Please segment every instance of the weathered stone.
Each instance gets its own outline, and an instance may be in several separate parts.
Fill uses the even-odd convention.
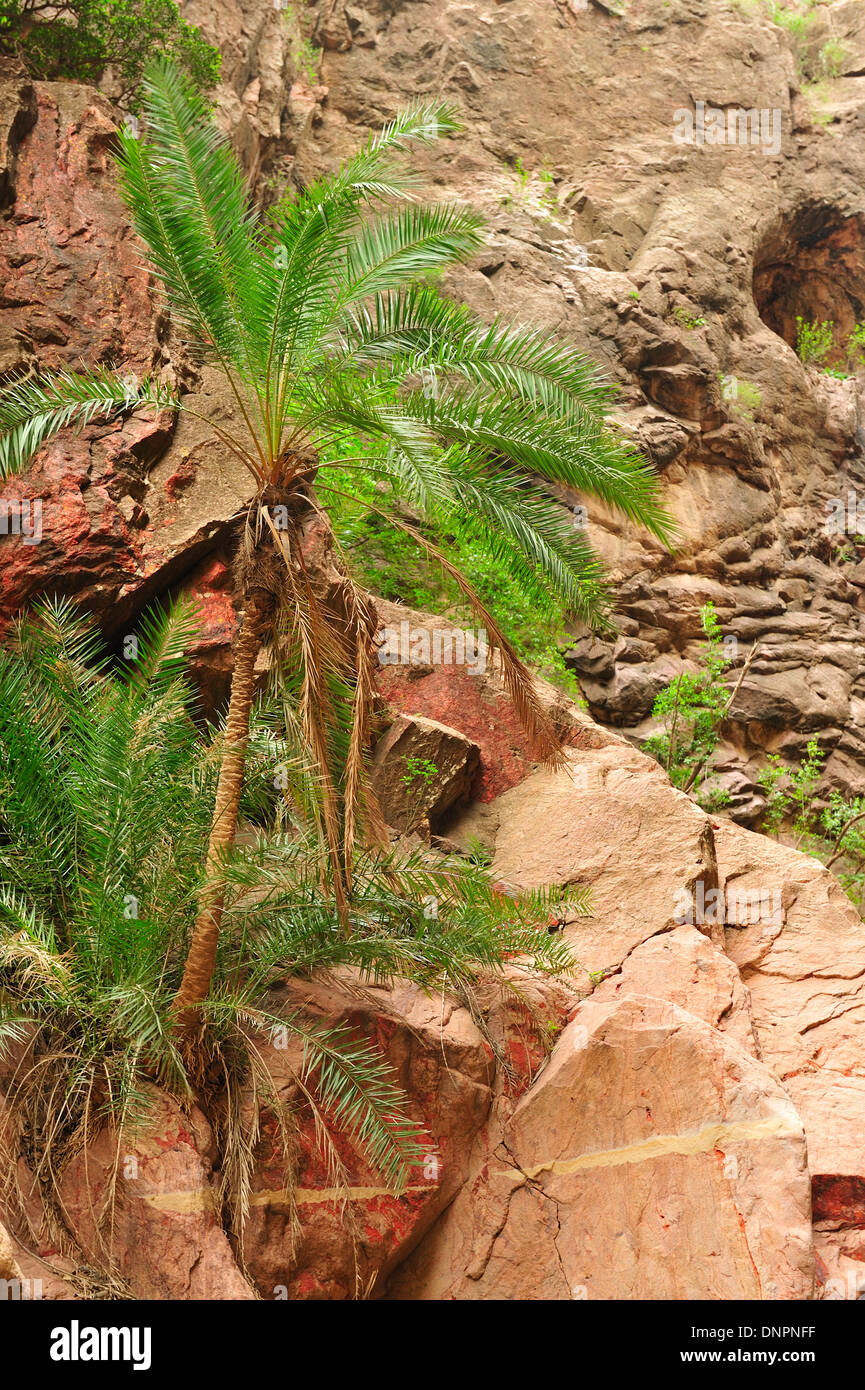
[[[475,744],[458,731],[423,716],[400,714],[377,742],[371,768],[372,785],[387,824],[397,829],[410,832],[425,826],[436,826],[446,811],[468,798],[479,761],[479,750]]]
[[[834,877],[817,860],[719,819],[714,828],[719,874],[727,899],[736,898],[740,919],[726,930],[728,952],[749,988],[755,1030],[763,1058],[784,1083],[805,1123],[814,1189],[815,1220],[832,1217],[854,1226],[865,1222],[865,1151],[862,1144],[862,1125],[865,1112],[865,1067],[859,1035],[865,1020],[865,925]]]
[[[694,926],[677,926],[673,930],[651,937],[627,956],[616,974],[604,981],[592,996],[597,1002],[638,993],[668,1001],[696,1016],[711,1027],[725,1034],[752,1056],[759,1056],[752,1022],[749,993],[732,961]]]
[[[530,774],[536,765],[537,749],[527,735],[504,688],[498,659],[478,643],[478,633],[465,633],[455,623],[378,599],[376,605],[381,627],[378,638],[383,642],[389,635],[397,655],[408,658],[399,662],[384,661],[377,672],[379,691],[393,710],[409,716],[419,715],[456,729],[478,746],[480,762],[472,787],[473,798],[485,804]],[[538,682],[539,699],[552,725],[560,731],[563,740],[594,740],[605,736],[589,721],[579,718],[572,703],[553,687]],[[454,660],[460,651],[470,659]],[[443,659],[431,660],[438,650]],[[380,655],[389,654],[382,644]]]
[[[96,1266],[114,1256],[117,1272],[138,1298],[178,1300],[251,1300],[256,1296],[238,1267],[221,1223],[212,1176],[213,1137],[203,1113],[194,1108],[188,1115],[166,1094],[153,1091],[151,1109],[143,1130],[124,1134],[119,1152],[116,1138],[107,1127],[64,1171],[61,1190],[65,1219],[79,1245]],[[96,1214],[103,1214],[111,1180],[117,1176],[112,1239]]]
[[[493,807],[498,819],[493,872],[504,883],[521,889],[552,885],[583,885],[591,890],[591,918],[577,920],[567,930],[574,952],[586,972],[613,971],[636,946],[682,921],[696,883],[715,884],[714,850],[709,822],[685,795],[672,789],[660,766],[622,740],[608,734],[601,747],[567,750],[567,767],[559,771],[540,770],[499,798]]]
[[[814,1272],[805,1140],[795,1108],[769,1070],[712,1027],[676,1006],[647,996],[629,995],[620,1000],[584,1002],[559,1039],[550,1063],[500,1132],[477,1155],[474,1172],[436,1228],[391,1280],[391,1297],[421,1299],[802,1299],[812,1295]]]
[[[393,1268],[419,1241],[464,1182],[473,1139],[486,1118],[492,1101],[493,1062],[491,1050],[466,1009],[400,981],[389,987],[365,986],[355,972],[341,971],[327,982],[292,982],[274,1000],[276,1009],[292,1012],[300,1007],[308,1023],[350,1028],[355,1037],[373,1042],[390,1064],[409,1100],[411,1113],[429,1135],[429,1154],[412,1172],[407,1188],[398,1196],[364,1160],[350,1134],[330,1123],[331,1154],[322,1149],[318,1127],[296,1084],[304,1047],[291,1032],[282,1046],[263,1044],[261,1055],[274,1080],[276,1095],[296,1107],[295,1198],[299,1229],[294,1243],[291,1236],[291,1206],[286,1193],[285,1147],[274,1115],[266,1108],[254,1177],[250,1214],[244,1235],[244,1257],[262,1298],[343,1300],[377,1289]]]

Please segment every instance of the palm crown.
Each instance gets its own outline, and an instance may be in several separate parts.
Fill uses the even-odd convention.
[[[328,500],[350,490],[352,473],[381,481],[375,506],[439,560],[479,612],[520,712],[547,753],[555,746],[529,678],[495,621],[451,562],[405,516],[405,508],[481,542],[531,594],[541,610],[556,596],[589,624],[602,617],[606,603],[600,568],[586,538],[554,495],[556,484],[594,495],[664,540],[670,531],[650,465],[604,422],[611,391],[593,364],[543,331],[477,322],[469,310],[442,297],[430,277],[479,248],[483,233],[478,215],[460,204],[418,202],[401,156],[412,144],[430,142],[459,128],[450,107],[422,104],[403,112],[339,169],[263,215],[249,200],[239,161],[215,128],[204,100],[169,62],[160,59],[150,68],[145,85],[146,135],[121,134],[121,189],[149,261],[194,358],[223,371],[237,407],[232,420],[208,421],[216,437],[248,468],[252,493],[238,569],[246,604],[226,731],[226,752],[211,844],[210,869],[234,837],[258,648],[276,632],[306,740],[324,774],[322,823],[332,849],[342,843],[346,866],[360,813],[375,819],[364,799],[363,760],[373,679],[374,610],[353,583],[340,555],[317,573],[312,537]],[[56,430],[141,406],[193,411],[164,383],[102,368],[18,383],[0,396],[0,478],[24,467]],[[209,968],[220,914],[218,896],[202,905],[210,924]]]

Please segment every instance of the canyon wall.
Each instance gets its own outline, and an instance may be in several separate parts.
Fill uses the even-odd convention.
[[[542,323],[602,363],[621,390],[614,418],[656,464],[682,539],[674,555],[588,501],[588,526],[616,588],[619,636],[607,641],[575,630],[570,657],[592,717],[547,692],[569,734],[568,768],[554,775],[535,766],[495,682],[454,671],[386,675],[383,691],[404,722],[392,736],[419,740],[452,730],[476,799],[440,828],[458,844],[480,836],[503,884],[580,883],[593,889],[592,917],[564,925],[582,969],[571,986],[542,996],[556,1044],[546,1065],[499,1002],[487,1005],[498,1058],[466,1009],[395,987],[357,1002],[352,980],[302,994],[314,1016],[347,1020],[385,1046],[436,1146],[432,1175],[399,1199],[384,1194],[361,1164],[351,1169],[351,1236],[314,1165],[301,1178],[303,1243],[291,1259],[270,1154],[262,1154],[245,1270],[211,1211],[211,1138],[203,1116],[180,1117],[166,1101],[140,1151],[142,1182],[126,1196],[124,1271],[147,1296],[437,1298],[789,1297],[856,1295],[865,1248],[865,1067],[860,1040],[865,928],[833,878],[813,861],[693,806],[632,743],[645,733],[656,692],[696,656],[700,606],[711,598],[740,663],[759,645],[725,729],[720,778],[735,818],[752,824],[762,805],[754,776],[767,750],[795,760],[813,735],[827,752],[826,785],[861,794],[865,737],[862,637],[865,562],[855,496],[864,486],[861,376],[841,380],[801,363],[794,350],[797,317],[834,320],[844,335],[865,317],[865,17],[859,3],[825,5],[809,44],[841,43],[838,74],[815,91],[800,79],[789,36],[746,0],[635,0],[623,7],[576,0],[325,0],[305,7],[189,3],[183,9],[225,53],[219,112],[264,200],[332,165],[412,97],[444,94],[460,108],[465,133],[418,161],[433,196],[469,198],[488,216],[489,244],[448,286],[483,315]],[[245,479],[199,422],[162,417],[93,427],[50,445],[27,475],[0,490],[9,512],[40,502],[42,537],[0,534],[0,623],[45,591],[78,597],[117,642],[151,599],[183,588],[200,596],[207,620],[192,661],[211,710],[225,697],[236,614],[228,574],[234,522],[245,500]],[[0,370],[5,375],[102,360],[162,370],[210,413],[230,410],[211,374],[192,369],[143,269],[114,186],[111,156],[117,114],[94,89],[29,81],[10,64],[0,74]],[[707,110],[758,112],[755,144],[677,141],[701,101]],[[84,1249],[90,1234],[73,1172],[68,1205]],[[716,894],[709,919],[682,920],[681,903]],[[8,1259],[35,1278],[33,1255],[13,1244]],[[54,1295],[77,1287],[61,1261]]]

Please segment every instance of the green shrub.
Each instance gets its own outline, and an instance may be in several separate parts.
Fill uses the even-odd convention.
[[[854,371],[865,368],[865,322],[858,322],[854,327],[848,338],[847,347],[848,361]]]
[[[109,66],[115,71],[122,91],[122,100],[131,109],[136,109],[136,92],[145,64],[156,51],[174,57],[203,91],[213,86],[219,77],[221,54],[204,40],[199,30],[182,19],[174,0],[58,0],[45,17],[34,0],[0,0],[0,49],[17,54],[34,77],[43,80],[60,79],[98,84]]]
[[[796,352],[803,364],[822,364],[834,347],[835,327],[834,321],[817,321],[811,324],[801,316],[796,317],[797,331]]]
[[[753,424],[755,415],[762,405],[762,394],[757,386],[746,379],[728,376],[721,374],[719,378],[722,388],[722,394],[728,410],[732,415]]]
[[[707,321],[704,317],[691,314],[684,306],[678,305],[672,311],[670,315],[671,320],[681,327],[689,331],[692,331],[705,325]]]
[[[828,80],[835,80],[840,74],[841,67],[847,55],[843,44],[838,40],[833,38],[828,40],[821,48],[818,57],[818,66],[821,76]]]
[[[706,639],[702,646],[697,674],[685,671],[655,698],[652,717],[663,722],[664,732],[647,739],[645,747],[663,766],[674,785],[684,790],[697,792],[709,760],[718,742],[720,726],[729,702],[729,693],[721,679],[730,661],[723,651],[723,636],[713,604],[709,602],[700,609],[701,626]],[[724,794],[717,790],[711,794],[713,808],[717,808],[717,799]]]
[[[786,825],[796,847],[818,859],[833,871],[859,912],[865,917],[865,796],[846,798],[837,790],[830,791],[826,805],[820,806],[816,795],[825,756],[815,738],[807,743],[804,761],[797,766],[784,766],[777,754],[770,754],[757,780],[767,799],[762,824],[764,832],[777,838]]]

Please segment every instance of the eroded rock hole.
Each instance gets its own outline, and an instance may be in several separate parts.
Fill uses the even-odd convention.
[[[834,325],[835,358],[844,358],[843,347],[855,325],[865,317],[865,223],[860,215],[845,216],[836,206],[813,202],[778,220],[765,235],[754,258],[753,290],[755,302],[762,320],[796,350],[798,316],[810,324],[831,321]]]

